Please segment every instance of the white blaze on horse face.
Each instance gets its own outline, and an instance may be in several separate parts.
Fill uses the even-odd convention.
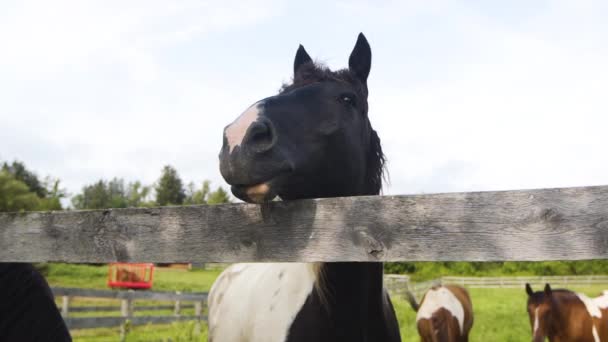
[[[601,342],[600,337],[599,339],[599,335],[595,326],[595,324],[592,328],[592,333],[594,340],[594,342]]]
[[[248,129],[251,125],[254,122],[258,119],[261,112],[261,108],[264,102],[260,101],[251,106],[246,110],[234,121],[225,129],[225,134],[229,148],[229,152],[232,152],[235,147],[240,145],[242,142]]]
[[[539,317],[538,313],[539,309],[538,306],[535,310],[534,315],[534,321],[533,332],[533,336],[535,336],[539,328]]]
[[[443,308],[450,312],[457,320],[460,328],[460,334],[463,334],[464,314],[464,308],[456,296],[445,287],[440,287],[436,289],[431,289],[425,294],[423,302],[421,304],[417,314],[416,321],[417,322],[422,319],[430,319],[435,312],[440,309]]]
[[[253,264],[236,264],[229,267],[218,277],[209,294],[209,340],[221,342],[284,342],[295,317],[302,307],[313,288],[316,278],[316,272],[313,264],[297,263],[287,263],[275,264],[255,263]]]

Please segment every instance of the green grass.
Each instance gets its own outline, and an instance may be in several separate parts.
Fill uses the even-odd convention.
[[[66,264],[51,264],[48,269],[47,278],[48,282],[53,286],[64,287],[72,287],[98,289],[108,289],[106,284],[108,271],[108,266],[97,266]],[[156,268],[154,274],[153,291],[160,291],[204,292],[209,290],[216,277],[220,274],[221,270],[202,270],[196,269],[188,271],[171,269]]]
[[[469,292],[473,303],[475,320],[469,341],[526,341],[531,339],[530,327],[526,310],[526,295],[523,289],[470,289]],[[93,266],[54,264],[49,267],[48,281],[53,286],[64,286],[106,289],[107,266]],[[158,269],[155,275],[154,291],[172,291],[197,292],[208,291],[214,280],[221,271],[217,270],[208,271],[200,270],[185,271]],[[131,327],[127,341],[207,341],[206,325],[202,324],[201,335],[196,338],[193,334],[194,322],[181,322],[168,325],[154,325]],[[406,301],[401,298],[392,298],[398,318],[403,342],[419,341],[415,323],[415,314]],[[87,342],[108,341],[119,341],[119,328],[102,328],[99,329],[76,330],[72,332],[75,341]],[[71,305],[118,305],[117,301],[102,299],[75,299]],[[590,296],[596,296],[605,288],[597,286],[590,287],[573,287],[572,290],[583,292]],[[157,315],[171,314],[171,311],[142,312],[135,315],[152,314]],[[160,302],[138,301],[135,304],[161,304]],[[99,313],[82,313],[77,316],[99,315]],[[105,313],[102,315],[116,315],[119,313]],[[183,314],[190,314],[190,309]]]
[[[523,289],[468,289],[473,304],[474,318],[474,324],[470,336],[470,342],[483,341],[517,342],[531,340],[531,330],[526,308],[527,295]],[[398,318],[403,342],[419,342],[415,321],[415,314],[407,302],[400,298],[392,298]],[[597,296],[605,288],[597,286],[590,287],[572,287],[571,290],[584,293],[590,296]]]
[[[47,279],[51,286],[99,289],[109,289],[106,285],[108,266],[99,266],[64,264],[50,264],[48,268]],[[154,275],[153,291],[162,291],[207,292],[222,270],[200,270],[196,269],[188,271],[156,268]],[[207,341],[206,325],[202,324],[201,333],[198,337],[194,336],[194,322],[177,322],[167,325],[152,325],[131,327],[130,331],[127,335],[127,341],[165,341],[179,342]],[[74,341],[89,342],[119,341],[119,327],[115,328],[106,328],[79,330],[71,331]],[[120,305],[119,301],[110,299],[74,298],[71,302],[70,306]],[[74,317],[119,316],[119,311],[110,311],[108,312],[97,312],[75,313],[71,315]],[[154,315],[172,315],[172,311],[136,311],[135,316]],[[141,300],[135,302],[135,305],[159,305],[167,302]],[[193,309],[184,309],[181,314],[188,315],[194,314]],[[60,304],[59,297],[56,302]]]
[[[207,342],[207,332],[206,325],[201,324],[201,333],[198,337],[194,335],[194,322],[177,322],[166,325],[151,325],[132,327],[126,336],[126,341],[131,342],[154,342],[158,341],[167,342]],[[71,331],[74,342],[80,341],[83,342],[106,342],[119,341],[120,330],[117,326],[116,328],[104,328],[80,330]]]
[[[474,308],[474,322],[469,341],[525,341],[531,338],[526,310],[526,296],[523,290],[509,289],[472,289],[469,291]],[[399,298],[394,298],[394,305],[397,313],[403,342],[419,341],[415,320],[415,313],[406,301]]]
[[[576,261],[555,261],[533,262],[514,262],[514,261],[502,262],[392,262],[384,264],[385,273],[408,274],[413,281],[421,281],[435,279],[445,275],[462,276],[490,277],[495,276],[539,276],[562,275],[601,275],[608,274],[608,260],[580,260]]]

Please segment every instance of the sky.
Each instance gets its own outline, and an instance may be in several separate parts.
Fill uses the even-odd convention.
[[[153,183],[166,163],[174,166],[186,182],[212,180],[212,186],[226,185],[219,172],[218,158],[223,128],[255,101],[275,94],[283,82],[289,82],[297,46],[302,43],[312,57],[334,68],[345,68],[358,33],[363,31],[372,47],[372,69],[368,80],[370,121],[380,135],[387,158],[390,181],[383,194],[402,194],[519,189],[608,184],[608,20],[608,1],[463,1],[441,0],[417,1],[200,1],[8,1],[0,3],[0,160],[21,160],[41,176],[57,176],[72,195],[96,180],[115,177]]]

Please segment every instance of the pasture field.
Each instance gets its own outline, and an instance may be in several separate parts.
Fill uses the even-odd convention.
[[[473,303],[475,319],[470,341],[494,341],[517,342],[530,340],[531,334],[526,308],[526,298],[525,289],[469,289]],[[106,289],[105,281],[107,266],[95,266],[51,264],[47,278],[51,286],[80,287]],[[154,290],[163,291],[186,291],[195,292],[208,291],[214,280],[219,274],[220,270],[193,270],[189,271],[157,269],[155,276]],[[201,335],[197,338],[193,335],[194,322],[182,322],[165,325],[153,325],[134,327],[127,336],[127,341],[207,341],[206,328],[203,323]],[[415,325],[415,314],[407,302],[402,298],[392,298],[398,317],[403,342],[419,341]],[[72,332],[75,341],[87,342],[118,341],[120,328],[101,328],[99,329],[76,330]],[[604,287],[598,286],[589,287],[571,287],[572,290],[583,292],[590,296],[597,296]],[[94,299],[86,301],[75,299],[72,305],[93,305],[100,303]],[[170,312],[157,312],[153,314],[170,314]],[[152,314],[143,312],[138,315]],[[190,314],[185,309],[184,314]]]
[[[70,287],[98,289],[108,289],[106,284],[108,269],[107,265],[99,266],[64,264],[50,264],[46,278],[51,286]],[[155,268],[153,288],[154,291],[171,291],[194,292],[203,292],[208,291],[216,278],[221,272],[221,270],[209,270],[195,269],[188,271],[174,269],[160,268]]]

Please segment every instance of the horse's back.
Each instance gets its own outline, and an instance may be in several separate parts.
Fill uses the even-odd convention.
[[[463,308],[464,312],[464,325],[462,334],[467,336],[471,329],[474,321],[473,306],[468,291],[464,288],[460,286],[454,285],[445,285],[456,297],[460,302]]]
[[[291,324],[314,287],[315,273],[312,265],[300,263],[268,264],[235,264],[223,271],[213,285],[209,295],[209,341],[222,342],[252,342],[256,341],[275,342],[285,342]]]
[[[598,334],[598,336],[602,342],[608,342],[608,308],[601,308],[601,314],[602,314],[601,318],[594,318],[594,324],[596,327]]]

